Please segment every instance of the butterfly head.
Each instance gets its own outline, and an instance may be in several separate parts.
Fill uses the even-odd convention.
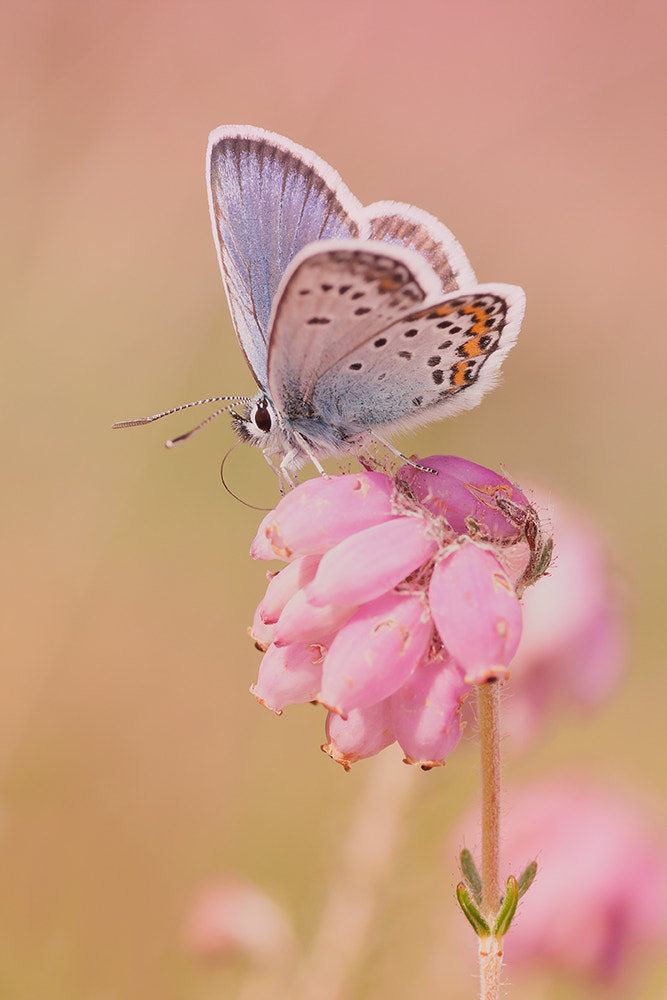
[[[274,405],[266,394],[262,392],[250,400],[242,413],[233,413],[233,426],[240,439],[244,442],[252,444],[271,451],[275,446],[280,447],[284,442],[285,436],[279,425],[279,420]]]

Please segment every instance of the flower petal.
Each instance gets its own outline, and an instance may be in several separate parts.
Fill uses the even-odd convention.
[[[278,558],[288,561],[299,555],[323,553],[354,532],[394,517],[392,510],[393,480],[383,473],[363,472],[362,473],[309,480],[285,496],[273,511],[266,515],[251,546],[252,558],[269,560]]]
[[[254,642],[257,649],[265,651],[273,641],[274,627],[263,622],[260,615],[260,605],[255,612],[252,626],[247,629],[249,635]]]
[[[471,688],[463,679],[463,672],[452,659],[444,655],[421,663],[400,689],[391,696],[392,717],[395,735],[405,754],[405,763],[418,764],[426,768],[444,764],[447,756],[458,744],[462,731],[460,713],[461,703]]]
[[[300,590],[288,601],[277,623],[274,627],[273,640],[278,647],[297,642],[318,642],[322,637],[336,632],[356,612],[356,606],[347,607],[334,605],[316,607],[309,603],[304,591]]]
[[[358,760],[375,755],[395,741],[395,736],[393,732],[390,706],[388,699],[373,705],[350,711],[346,719],[334,712],[329,712],[326,724],[327,743],[320,748],[347,770]]]
[[[259,702],[279,715],[287,705],[311,702],[316,699],[321,685],[322,663],[326,648],[317,644],[296,644],[280,647],[273,644],[268,649],[261,661],[257,683],[250,688],[251,692]]]
[[[431,557],[437,549],[437,543],[426,535],[424,519],[416,517],[399,517],[355,533],[338,544],[323,556],[313,581],[307,591],[309,601],[315,605],[328,604],[361,604],[374,599],[390,590]]]
[[[277,621],[285,606],[292,596],[307,585],[314,577],[320,560],[320,556],[305,556],[294,560],[283,569],[273,575],[269,582],[267,589],[258,609],[261,621],[266,624],[273,624]]]
[[[319,700],[327,707],[345,716],[353,709],[371,705],[387,697],[402,685],[428,649],[432,634],[432,624],[422,600],[419,596],[391,592],[361,607],[335,636],[325,662]]]
[[[522,624],[520,604],[510,580],[501,565],[490,551],[474,543],[469,542],[459,546],[435,567],[429,589],[429,599],[432,616],[447,651],[465,670],[465,678],[468,683],[481,683],[493,677],[509,677],[508,666],[516,651],[520,640]]]
[[[466,518],[472,516],[479,525],[483,535],[494,539],[520,538],[521,530],[516,524],[511,523],[498,507],[494,497],[498,495],[513,502],[521,507],[529,507],[529,502],[522,492],[507,479],[492,470],[455,456],[431,456],[420,460],[420,464],[435,470],[435,474],[406,465],[399,470],[398,477],[406,482],[419,502],[434,514],[444,516],[453,529],[459,534],[468,534]]]

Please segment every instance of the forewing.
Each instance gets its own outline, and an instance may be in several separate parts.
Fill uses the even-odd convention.
[[[270,330],[269,365],[269,388],[277,408],[289,419],[311,416],[315,391],[323,375],[333,369],[345,370],[343,359],[372,342],[378,333],[393,324],[399,317],[413,312],[428,298],[425,289],[435,278],[430,268],[418,255],[397,247],[379,247],[376,242],[347,240],[307,247],[291,264],[276,297]]]
[[[475,275],[463,249],[450,230],[432,215],[414,206],[390,201],[376,202],[366,208],[371,227],[371,238],[410,249],[423,256],[440,279],[440,292],[445,293],[474,286],[476,282]]]
[[[410,312],[351,348],[332,366],[320,371],[312,398],[313,411],[329,423],[351,431],[391,424],[407,428],[474,407],[497,381],[503,361],[516,340],[525,306],[525,295],[519,287],[500,284],[486,284],[464,293],[453,293],[438,302]]]
[[[207,167],[210,212],[220,265],[236,333],[255,378],[262,388],[267,388],[267,355],[268,327],[272,303],[282,277],[290,262],[301,249],[316,240],[368,236],[368,222],[363,208],[343,183],[337,173],[314,153],[274,133],[248,126],[225,126],[212,131],[209,141]]]

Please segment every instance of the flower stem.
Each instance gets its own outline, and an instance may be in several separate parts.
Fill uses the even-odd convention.
[[[500,802],[501,780],[500,727],[500,681],[484,683],[478,687],[479,724],[481,749],[482,817],[482,859],[481,864],[482,896],[481,911],[492,927],[500,905]],[[480,962],[481,1000],[495,1000],[499,996],[500,976],[502,964],[502,940],[492,937],[480,938],[479,956]]]

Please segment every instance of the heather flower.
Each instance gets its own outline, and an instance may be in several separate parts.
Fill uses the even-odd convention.
[[[461,737],[460,705],[475,684],[506,678],[521,635],[520,595],[527,583],[543,571],[545,547],[534,511],[519,489],[499,474],[457,457],[430,457],[419,462],[423,469],[405,465],[395,477],[375,471],[311,480],[289,493],[263,520],[250,551],[255,558],[284,560],[286,567],[271,577],[250,633],[264,654],[253,692],[259,701],[279,714],[289,704],[316,702],[328,708],[326,752],[345,767],[398,741],[407,762],[429,767],[442,763]]]
[[[222,961],[242,957],[256,965],[274,966],[286,963],[294,954],[296,945],[293,931],[286,915],[276,902],[255,886],[239,878],[229,876],[214,880],[202,886],[196,893],[188,908],[183,927],[183,945],[187,953],[194,958],[209,961]]]
[[[622,977],[639,951],[667,941],[667,854],[663,841],[642,805],[627,795],[568,778],[560,778],[509,794],[503,851],[508,863],[521,868],[539,849],[537,878],[520,905],[505,946],[510,973],[514,974],[521,967],[549,965],[605,984]]]
[[[553,503],[551,516],[558,541],[558,556],[544,582],[527,592],[523,601],[523,633],[513,664],[511,696],[504,701],[504,725],[514,741],[526,742],[541,728],[548,713],[560,706],[594,708],[610,693],[622,669],[626,650],[623,617],[605,546],[595,527],[560,503]]]

